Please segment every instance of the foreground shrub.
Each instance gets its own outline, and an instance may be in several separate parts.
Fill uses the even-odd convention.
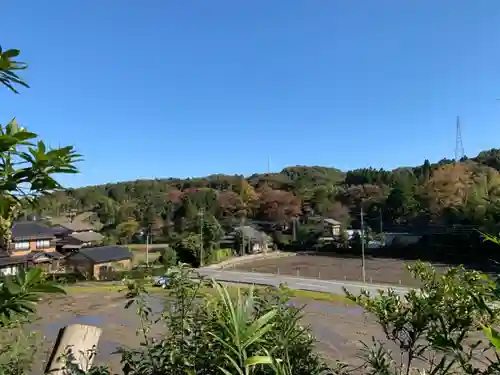
[[[288,297],[280,292],[270,297],[260,296],[253,288],[243,291],[239,289],[234,293],[214,282],[210,282],[211,292],[207,294],[205,287],[207,283],[199,283],[192,280],[192,270],[183,266],[170,270],[168,275],[171,281],[165,310],[162,315],[161,321],[166,327],[169,333],[159,339],[154,339],[149,336],[154,319],[151,309],[147,303],[147,292],[140,290],[128,300],[127,307],[135,306],[143,323],[140,333],[144,339],[139,350],[120,348],[124,373],[129,375],[178,374],[275,374],[279,373],[312,375],[325,373],[327,369],[322,360],[314,351],[314,341],[307,328],[303,328],[298,324],[301,314],[301,310],[285,305]]]
[[[443,275],[438,275],[432,267],[419,263],[408,268],[412,275],[421,281],[422,287],[418,290],[412,290],[403,297],[393,291],[386,292],[382,291],[375,297],[364,291],[358,297],[347,292],[348,298],[355,302],[376,319],[387,339],[396,344],[400,352],[393,353],[381,342],[374,339],[372,343],[366,344],[362,354],[364,361],[363,372],[370,374],[410,374],[415,372],[434,374],[498,374],[500,370],[500,362],[494,348],[482,334],[477,332],[482,325],[495,326],[498,322],[498,308],[493,305],[495,285],[487,276],[476,271],[470,271],[460,267],[450,269]],[[477,303],[477,296],[481,296],[483,305]]]

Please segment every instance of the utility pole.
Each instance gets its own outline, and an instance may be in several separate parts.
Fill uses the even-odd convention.
[[[295,243],[297,239],[296,236],[296,219],[294,216],[292,219],[293,238],[293,240]]]
[[[380,243],[384,245],[385,245],[385,238],[383,232],[383,222],[382,213],[382,209],[379,210],[380,229]]]
[[[364,235],[364,220],[363,211],[363,207],[361,204],[361,238],[362,258],[362,275],[363,283],[366,283],[365,263],[365,245],[364,240],[365,242]]]
[[[382,211],[380,208],[379,212],[380,228],[380,233],[383,234],[383,222],[382,215]]]
[[[245,238],[243,224],[244,220],[243,216],[240,221],[240,233],[241,237],[240,250],[240,256],[244,256],[245,254]]]
[[[148,268],[149,266],[149,229],[146,233],[146,264]]]
[[[202,267],[204,263],[204,255],[203,236],[204,216],[204,210],[202,207],[199,212],[200,220],[200,267]]]

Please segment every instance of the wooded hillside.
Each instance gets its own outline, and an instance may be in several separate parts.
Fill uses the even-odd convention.
[[[255,174],[246,178],[242,176],[212,175],[200,178],[140,180],[73,189],[58,192],[42,199],[39,213],[43,215],[60,216],[71,210],[95,212],[104,226],[104,230],[124,237],[144,227],[151,227],[154,234],[161,236],[172,230],[181,230],[184,224],[195,219],[202,208],[205,215],[215,218],[222,223],[250,219],[281,223],[289,221],[292,217],[318,215],[339,220],[347,227],[359,227],[359,213],[363,207],[367,224],[377,229],[381,220],[385,228],[396,226],[422,227],[431,224],[451,225],[455,224],[476,225],[491,231],[500,220],[500,148],[479,153],[477,157],[456,163],[446,159],[432,165],[427,159],[421,166],[400,168],[391,171],[371,168],[343,172],[335,168],[298,166],[285,168],[279,173]]]

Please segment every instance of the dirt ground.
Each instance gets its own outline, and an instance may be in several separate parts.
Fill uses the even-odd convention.
[[[35,323],[32,329],[40,332],[44,337],[37,358],[37,371],[33,372],[40,375],[57,336],[59,329],[70,324],[86,324],[95,325],[103,328],[103,335],[100,342],[97,363],[110,365],[113,371],[120,372],[119,356],[110,354],[119,346],[125,344],[132,347],[139,346],[140,339],[135,335],[140,323],[133,309],[124,310],[124,298],[116,292],[83,292],[56,299],[41,305],[39,309],[40,320]],[[344,360],[356,365],[360,361],[357,357],[361,346],[358,340],[369,341],[373,335],[382,339],[381,331],[374,323],[367,320],[361,309],[353,305],[348,306],[341,302],[312,301],[297,299],[292,302],[299,305],[308,304],[305,309],[304,324],[312,326],[313,334],[318,338],[318,350],[322,352],[328,360]],[[151,301],[153,310],[160,311],[162,301],[158,298]],[[157,335],[162,334],[162,328],[157,328],[152,334]]]
[[[346,257],[311,255],[298,255],[286,257],[260,260],[233,265],[235,270],[252,271],[256,272],[298,276],[302,277],[319,278],[325,280],[337,280],[362,281],[361,257]],[[405,262],[395,259],[373,258],[366,257],[365,262],[365,269],[367,282],[393,284],[399,284],[407,286],[415,286],[418,285],[405,268],[405,264],[411,264],[411,261]],[[445,270],[448,266],[440,264],[434,264],[434,267],[439,271]]]

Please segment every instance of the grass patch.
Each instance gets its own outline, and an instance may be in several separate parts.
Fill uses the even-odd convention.
[[[78,284],[65,287],[65,291],[69,294],[86,293],[96,293],[119,292],[125,289],[125,287],[121,285],[112,285],[95,282],[89,282],[79,286]],[[333,294],[322,292],[308,291],[304,290],[290,289],[291,293],[293,297],[309,299],[318,301],[337,302],[348,304],[352,304],[352,301],[348,300],[344,295]],[[247,289],[251,286],[245,284],[221,283],[228,287],[230,293],[235,293],[237,289]],[[151,286],[153,285],[146,285],[146,290],[151,293],[162,293],[162,288]],[[208,288],[204,291],[210,293],[214,289]],[[266,287],[258,286],[254,287],[258,289],[263,289]]]

